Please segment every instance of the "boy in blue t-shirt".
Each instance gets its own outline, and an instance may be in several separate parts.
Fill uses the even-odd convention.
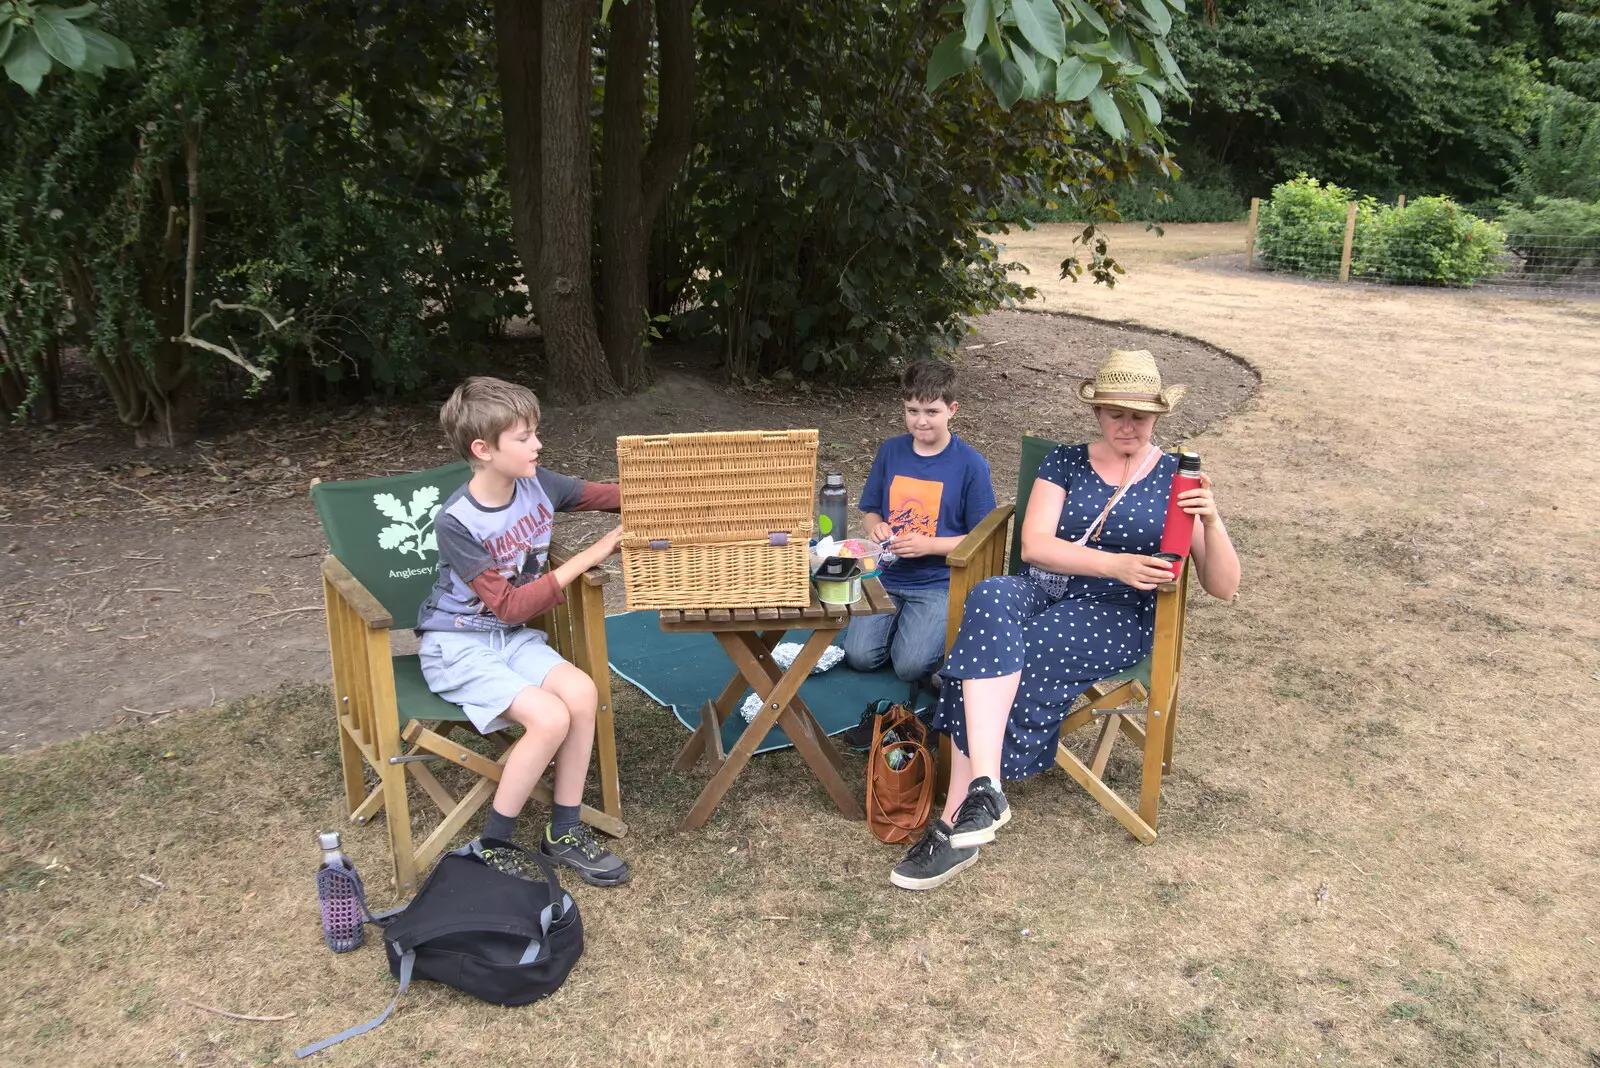
[[[873,670],[891,661],[898,678],[911,683],[928,677],[943,660],[948,598],[949,568],[944,557],[996,506],[988,462],[975,450],[950,432],[949,421],[957,410],[955,372],[948,364],[926,359],[907,368],[901,383],[907,434],[889,439],[878,450],[859,502],[868,539],[886,542],[899,559],[883,568],[881,582],[899,609],[896,614],[857,618],[846,629],[843,642],[847,664],[858,670]]]

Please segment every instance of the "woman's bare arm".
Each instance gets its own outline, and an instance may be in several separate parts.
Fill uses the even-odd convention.
[[[1062,487],[1042,479],[1036,479],[1023,520],[1021,553],[1023,560],[1044,570],[1060,574],[1110,578],[1142,590],[1148,590],[1171,579],[1171,574],[1164,564],[1152,557],[1134,554],[1113,553],[1074,544],[1056,536],[1067,493]]]

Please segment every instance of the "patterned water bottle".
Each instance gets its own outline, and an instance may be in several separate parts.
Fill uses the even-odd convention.
[[[363,887],[354,865],[342,852],[340,835],[336,832],[319,833],[319,844],[323,851],[323,863],[316,876],[324,938],[328,948],[337,953],[352,951],[363,945],[365,908]]]

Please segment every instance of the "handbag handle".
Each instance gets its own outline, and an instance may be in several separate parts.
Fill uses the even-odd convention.
[[[909,771],[919,759],[923,762],[924,776],[911,819],[916,820],[916,814],[927,804],[931,813],[931,803],[934,778],[930,753],[925,745],[913,739],[905,739],[874,749],[873,761],[877,761],[879,753],[909,745],[912,753],[911,761],[899,771]],[[867,806],[869,823],[874,815],[884,824],[909,834],[914,833],[920,826],[910,826],[897,821],[884,811],[877,798],[877,776],[882,773],[870,767],[867,776]]]

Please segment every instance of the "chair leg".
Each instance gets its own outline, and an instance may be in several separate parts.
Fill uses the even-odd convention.
[[[393,862],[396,891],[401,897],[408,897],[416,891],[416,859],[413,853],[409,809],[406,793],[406,777],[403,765],[387,765],[379,770],[382,786],[383,806]]]
[[[1176,687],[1174,687],[1173,697],[1168,715],[1166,726],[1163,768],[1163,773],[1170,773],[1172,769],[1176,726],[1178,715],[1178,696]]]
[[[1157,836],[1155,828],[1144,820],[1081,761],[1063,745],[1058,745],[1057,764],[1061,767],[1089,792],[1094,799],[1144,845],[1153,843]]]
[[[1094,749],[1090,767],[1096,778],[1102,778],[1107,764],[1112,747],[1118,735],[1118,725],[1122,717],[1117,713],[1104,717]]]
[[[1140,799],[1140,816],[1153,829],[1157,826],[1167,735],[1170,727],[1167,711],[1151,707],[1147,715],[1145,729],[1146,733]]]
[[[361,749],[349,732],[341,717],[337,722],[340,750],[341,774],[345,792],[347,813],[353,814],[361,806],[366,794],[363,769],[364,761]]]

